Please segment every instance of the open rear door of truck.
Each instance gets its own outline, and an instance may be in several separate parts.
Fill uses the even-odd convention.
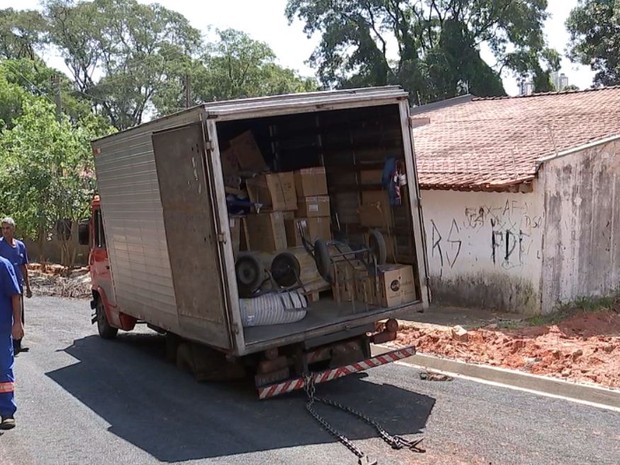
[[[222,263],[221,236],[218,226],[217,198],[209,170],[205,131],[202,122],[153,133],[152,139],[164,217],[166,237],[180,326],[184,329],[184,335],[210,341],[210,345],[228,350],[232,345],[229,328],[228,309]]]

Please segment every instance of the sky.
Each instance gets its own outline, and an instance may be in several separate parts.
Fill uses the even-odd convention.
[[[231,28],[246,32],[251,38],[265,42],[270,46],[278,58],[279,65],[298,70],[303,76],[311,76],[315,74],[307,64],[307,60],[318,43],[319,37],[308,38],[303,31],[303,25],[297,20],[290,25],[284,15],[287,0],[167,0],[158,0],[158,3],[169,9],[177,11],[189,19],[191,25],[207,34],[210,28],[224,29]],[[549,45],[564,55],[569,38],[564,23],[571,9],[577,5],[578,0],[548,0],[548,10],[551,16],[545,25],[545,32]],[[563,58],[561,71],[568,76],[569,84],[577,85],[581,90],[590,87],[594,73],[587,67],[570,63],[569,59]],[[0,0],[0,9],[11,7],[17,9],[33,9],[39,7],[39,0]],[[509,95],[517,95],[517,85],[515,76],[508,74],[503,77],[505,89]],[[50,64],[62,69],[62,60],[51,60]],[[154,3],[148,0],[138,0],[142,3]]]

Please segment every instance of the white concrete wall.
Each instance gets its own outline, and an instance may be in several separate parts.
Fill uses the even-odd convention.
[[[620,140],[599,145],[545,162],[539,172],[540,185],[544,182],[546,212],[543,273],[543,311],[550,311],[559,303],[569,302],[582,297],[605,296],[618,290],[620,286]]]
[[[532,193],[463,192],[432,190],[422,190],[422,202],[433,300],[438,303],[486,308],[532,314],[540,312],[540,288],[542,264],[542,237],[544,224],[543,197],[536,183]]]

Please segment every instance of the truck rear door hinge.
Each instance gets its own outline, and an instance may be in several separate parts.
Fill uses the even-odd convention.
[[[218,242],[222,243],[226,243],[227,242],[226,238],[226,234],[224,233],[219,233],[218,232],[217,237]]]
[[[211,151],[214,149],[212,141],[207,140],[205,143],[205,146],[206,150]]]

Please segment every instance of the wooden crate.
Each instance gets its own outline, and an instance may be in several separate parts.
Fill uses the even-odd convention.
[[[332,289],[334,297],[337,302],[344,302],[356,300],[356,282],[363,281],[368,279],[368,271],[362,262],[358,260],[347,260],[343,259],[334,261],[332,268],[332,274],[333,280]]]

